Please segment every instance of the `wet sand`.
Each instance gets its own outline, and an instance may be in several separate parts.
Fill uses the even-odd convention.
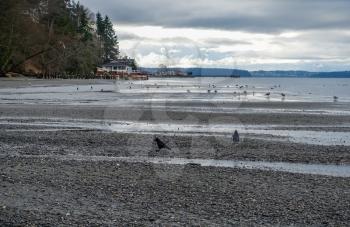
[[[176,132],[172,133],[155,133],[173,149],[155,152],[154,133],[113,131],[113,121],[146,122],[156,124],[187,124],[196,123],[206,125],[214,124],[265,125],[276,125],[279,129],[297,131],[309,126],[307,130],[331,132],[336,131],[349,132],[350,116],[346,114],[304,113],[285,113],[276,111],[271,113],[253,112],[244,113],[239,109],[303,109],[308,112],[323,109],[345,111],[349,109],[348,103],[273,102],[242,102],[235,112],[206,112],[171,109],[171,106],[207,107],[211,105],[224,107],[229,104],[194,102],[184,104],[171,102],[159,107],[144,101],[138,105],[126,107],[110,105],[91,105],[5,104],[0,104],[0,225],[24,225],[176,225],[220,226],[243,225],[296,225],[345,226],[350,223],[350,182],[348,177],[325,176],[321,174],[299,174],[267,169],[263,170],[204,166],[193,163],[184,165],[144,162],[130,162],[118,160],[113,157],[174,158],[216,160],[256,161],[350,166],[350,147],[343,145],[317,145],[293,142],[276,136],[247,134],[239,144],[233,144],[229,136],[206,135]],[[80,122],[97,122],[98,127],[86,127]],[[112,157],[107,159],[91,160],[87,158],[73,158],[80,157]]]

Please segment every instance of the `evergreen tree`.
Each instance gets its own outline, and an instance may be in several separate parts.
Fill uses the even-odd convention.
[[[107,62],[117,58],[119,55],[118,41],[117,37],[113,28],[113,25],[108,16],[105,16],[103,23],[104,33],[103,31],[102,37],[104,44],[104,61]]]
[[[100,37],[102,37],[104,33],[104,22],[102,17],[99,11],[96,15],[96,19],[97,35]]]
[[[35,74],[60,74],[71,73],[85,75],[94,71],[97,65],[117,58],[119,53],[118,44],[118,40],[109,17],[102,17],[100,13],[97,14],[96,21],[97,30],[95,33],[92,26],[95,22],[91,17],[92,13],[87,8],[73,0],[0,0],[0,74],[4,74],[11,71],[27,74],[26,68],[36,68]]]
[[[85,41],[92,40],[93,36],[91,32],[92,32],[91,22],[89,20],[89,16],[88,18],[89,12],[85,7],[81,6],[77,9],[78,11],[78,19],[79,17],[78,31],[81,35],[82,33],[82,41],[87,42]]]

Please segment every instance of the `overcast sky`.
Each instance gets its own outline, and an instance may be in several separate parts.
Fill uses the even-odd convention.
[[[319,71],[350,70],[350,0],[218,0],[212,1],[202,0],[79,0],[93,12],[99,11],[104,14],[108,14],[113,21],[119,37],[121,50],[123,54],[136,58],[140,66],[157,66],[162,63],[169,66],[190,67],[214,67],[237,68],[252,70],[262,69],[267,70],[302,70]]]

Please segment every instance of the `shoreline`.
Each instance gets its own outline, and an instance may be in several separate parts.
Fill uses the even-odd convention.
[[[350,185],[348,168],[350,164],[350,147],[340,139],[346,140],[350,130],[350,102],[289,102],[275,101],[241,102],[237,105],[230,102],[223,102],[203,96],[181,93],[164,97],[164,94],[120,94],[84,91],[65,82],[55,81],[48,85],[44,83],[33,84],[23,83],[25,92],[13,88],[0,91],[2,101],[7,98],[27,102],[31,100],[34,104],[0,104],[0,111],[0,192],[0,225],[188,225],[211,226],[248,225],[257,226],[295,225],[344,226],[350,222],[348,197]],[[157,136],[171,148],[157,151],[153,141]],[[238,144],[232,142],[232,132],[238,128],[242,139]],[[107,105],[93,105],[84,101],[93,99],[107,101]],[[111,81],[101,81],[103,86],[95,89],[104,89],[106,84],[110,87]],[[47,100],[55,100],[63,105],[48,104]],[[84,81],[86,89],[90,91],[89,81]],[[52,89],[59,89],[56,94],[49,95]]]

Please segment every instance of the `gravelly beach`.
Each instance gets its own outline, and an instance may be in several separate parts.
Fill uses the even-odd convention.
[[[345,178],[338,178],[280,173],[276,172],[188,166],[170,166],[106,162],[83,162],[69,161],[61,162],[48,159],[35,159],[8,158],[2,159],[1,174],[1,200],[2,209],[0,217],[2,225],[24,224],[29,225],[117,225],[124,224],[135,225],[198,225],[202,226],[245,225],[291,225],[346,226],[349,222],[349,180]]]
[[[46,104],[39,100],[38,104],[0,104],[0,181],[0,224],[5,226],[20,225],[173,225],[225,226],[238,225],[294,225],[345,226],[350,223],[350,178],[305,174],[297,174],[279,171],[213,167],[196,165],[172,165],[115,161],[61,160],[55,158],[68,156],[149,157],[234,160],[297,163],[350,165],[350,147],[342,144],[328,145],[296,142],[277,136],[249,133],[242,135],[241,143],[233,144],[229,136],[216,134],[196,134],[167,131],[166,125],[163,131],[142,133],[115,131],[114,121],[172,125],[196,123],[206,125],[217,124],[223,127],[228,124],[251,125],[274,125],[280,129],[297,133],[302,131],[319,132],[349,132],[350,116],[346,114],[328,114],[315,112],[320,109],[349,111],[348,103],[294,102],[241,102],[235,111],[219,112],[204,112],[170,108],[179,105],[206,108],[210,105],[220,109],[227,107],[228,103],[187,102],[186,105],[178,101],[166,103],[164,107],[145,101],[132,107],[109,105]],[[300,109],[307,112],[244,112],[240,109],[262,109]],[[153,140],[156,134],[173,149],[156,152]],[[27,82],[12,82],[10,87],[27,86]],[[50,85],[60,86],[63,82],[54,81]],[[81,84],[75,80],[64,84]],[[92,82],[82,82],[88,85]]]

